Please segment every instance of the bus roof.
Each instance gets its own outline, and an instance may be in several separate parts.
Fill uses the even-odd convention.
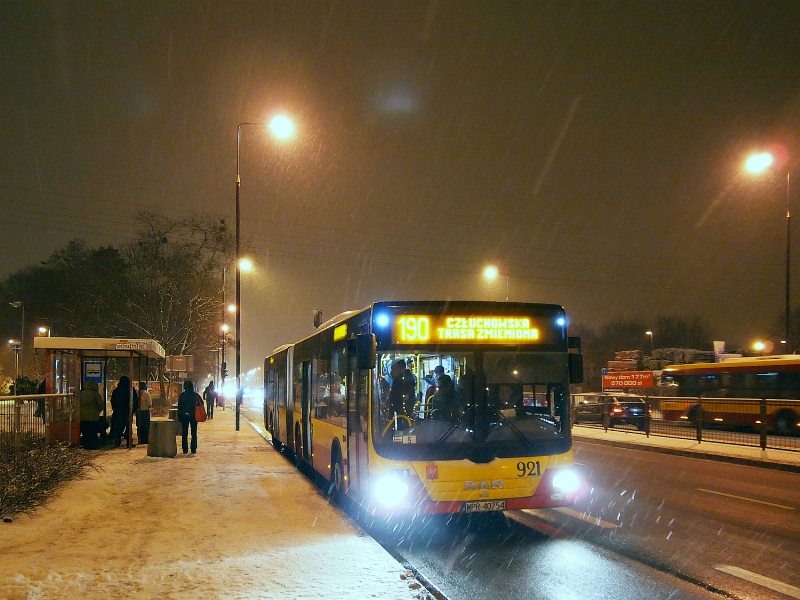
[[[789,367],[800,368],[800,355],[772,355],[770,356],[734,358],[715,363],[701,363],[670,365],[663,369],[663,373],[667,375],[680,373],[703,372],[727,372],[741,370],[757,370],[767,368]]]

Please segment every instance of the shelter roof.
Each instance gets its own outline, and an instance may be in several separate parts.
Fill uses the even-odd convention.
[[[165,352],[161,344],[152,339],[91,338],[51,337],[34,337],[34,348],[73,353],[80,351],[84,357],[128,357],[132,355],[153,359],[165,359]]]

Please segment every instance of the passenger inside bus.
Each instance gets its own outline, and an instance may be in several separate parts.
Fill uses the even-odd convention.
[[[430,413],[431,418],[436,419],[445,420],[454,423],[460,422],[461,412],[456,393],[455,387],[451,377],[447,375],[442,375],[438,381],[438,389],[434,394],[432,400],[432,407]]]
[[[390,371],[391,383],[391,387],[389,395],[389,401],[392,412],[396,415],[403,415],[411,417],[413,413],[414,406],[416,402],[415,385],[413,375],[406,365],[405,359],[399,359],[393,363]]]

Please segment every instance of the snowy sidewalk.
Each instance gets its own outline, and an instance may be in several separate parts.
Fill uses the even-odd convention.
[[[145,446],[99,453],[96,459],[97,470],[89,470],[87,478],[68,484],[56,499],[30,516],[17,514],[12,523],[0,523],[0,598],[17,599],[48,598],[164,598],[197,600],[201,598],[360,599],[373,598],[407,600],[426,596],[426,592],[386,551],[326,501],[318,490],[266,442],[243,417],[240,432],[235,431],[234,410],[216,410],[215,419],[199,424],[197,455],[181,455],[173,459],[148,457]]]

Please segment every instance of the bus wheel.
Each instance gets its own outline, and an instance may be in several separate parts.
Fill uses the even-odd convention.
[[[776,426],[776,430],[779,435],[789,436],[794,435],[797,431],[797,416],[790,410],[783,410],[778,412],[775,422]]]
[[[339,502],[343,499],[345,494],[344,483],[344,473],[343,464],[341,456],[341,450],[337,444],[332,451],[331,471],[330,475],[329,494],[332,500]]]
[[[273,447],[279,451],[279,452],[283,450],[283,444],[276,435],[275,430],[274,423],[271,418],[271,422],[270,433]]]

